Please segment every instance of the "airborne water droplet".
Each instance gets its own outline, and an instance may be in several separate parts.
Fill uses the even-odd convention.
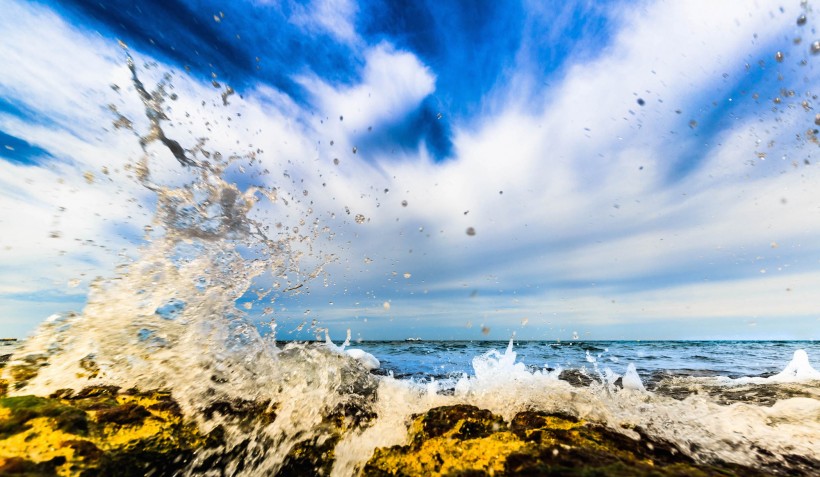
[[[472,227],[468,227],[466,231],[466,234],[469,236],[475,236],[476,232],[474,228]]]
[[[360,214],[357,214],[354,218],[355,222],[358,224],[362,224],[364,223],[366,219],[364,215]]]
[[[820,54],[820,40],[819,40],[812,42],[810,50],[812,54]]]
[[[775,55],[775,59],[778,63],[782,62],[784,58],[784,54],[782,52],[778,51]]]
[[[167,302],[156,309],[155,314],[166,320],[175,320],[184,309],[186,305],[185,302],[175,298],[172,298]]]

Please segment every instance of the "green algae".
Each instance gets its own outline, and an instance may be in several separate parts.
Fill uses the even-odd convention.
[[[0,398],[0,407],[10,410],[10,416],[0,422],[0,439],[6,438],[14,434],[26,431],[30,428],[29,421],[38,418],[53,418],[55,428],[62,431],[75,434],[84,435],[88,429],[88,420],[85,412],[72,406],[68,406],[56,400],[34,396],[20,396]]]

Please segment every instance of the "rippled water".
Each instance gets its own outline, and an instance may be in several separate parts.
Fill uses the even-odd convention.
[[[813,341],[571,341],[564,342],[546,341],[514,341],[515,349],[519,360],[529,366],[568,369],[590,369],[592,365],[587,358],[591,356],[600,365],[622,372],[632,362],[645,379],[663,375],[698,376],[721,376],[732,378],[760,376],[765,377],[780,372],[796,350],[806,350],[812,362],[820,364],[820,343]],[[363,341],[354,345],[374,355],[380,360],[382,372],[391,372],[397,377],[428,378],[443,379],[470,372],[473,358],[492,349],[504,349],[507,342],[485,341]]]

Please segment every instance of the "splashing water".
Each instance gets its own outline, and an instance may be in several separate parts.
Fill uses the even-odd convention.
[[[334,258],[314,251],[310,245],[321,233],[317,227],[311,236],[288,234],[269,235],[263,222],[253,217],[264,200],[270,208],[277,204],[277,190],[260,186],[242,188],[228,180],[232,165],[240,160],[253,162],[253,155],[225,157],[204,147],[204,140],[188,151],[163,131],[167,78],[152,93],[147,91],[129,54],[128,67],[150,124],[150,131],[139,139],[144,153],[135,166],[138,181],[157,196],[152,236],[135,262],[122,266],[115,277],[93,283],[83,313],[51,316],[15,355],[8,368],[13,384],[13,393],[47,395],[59,389],[111,384],[124,388],[171,390],[187,414],[199,419],[205,431],[229,422],[206,422],[200,412],[211,403],[235,400],[275,403],[278,419],[251,446],[266,442],[267,451],[242,465],[255,471],[275,470],[293,444],[292,436],[314,433],[324,417],[348,399],[373,386],[372,379],[354,360],[320,347],[297,346],[277,348],[273,333],[264,338],[236,304],[250,289],[266,283],[268,290],[257,294],[257,300],[272,297],[275,287],[294,294],[322,273],[323,266]],[[165,186],[153,177],[151,162],[163,153],[154,146],[164,146],[185,169],[187,183]],[[245,432],[229,433],[228,447],[239,445]],[[336,391],[341,385],[355,388],[342,395]],[[310,400],[312,406],[301,406],[295,396]]]

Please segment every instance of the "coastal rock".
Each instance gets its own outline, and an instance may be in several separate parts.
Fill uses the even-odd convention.
[[[532,411],[519,412],[509,423],[488,411],[467,404],[435,408],[415,417],[410,427],[407,445],[377,449],[363,469],[363,476],[484,476],[533,476],[550,475],[573,476],[755,476],[770,475],[755,469],[728,464],[704,465],[696,462],[669,443],[654,440],[638,432],[640,439],[636,440],[610,429],[565,415]]]
[[[121,392],[114,386],[101,386],[84,389],[76,393],[70,390],[61,390],[49,397],[21,396],[0,398],[0,475],[115,475],[119,477],[133,475],[172,475],[184,468],[194,455],[194,451],[207,443],[208,437],[200,434],[195,426],[184,421],[178,407],[169,394],[157,391],[143,393],[132,390]]]

